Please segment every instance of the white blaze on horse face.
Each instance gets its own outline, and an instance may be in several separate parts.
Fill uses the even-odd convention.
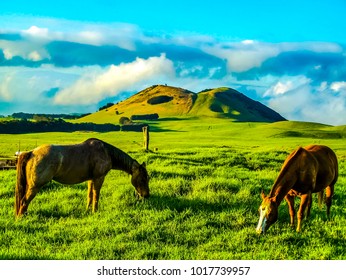
[[[260,211],[260,216],[258,224],[256,230],[256,232],[260,234],[265,232],[266,223],[267,221],[266,217],[265,217],[267,212],[267,208],[263,209],[261,206]]]

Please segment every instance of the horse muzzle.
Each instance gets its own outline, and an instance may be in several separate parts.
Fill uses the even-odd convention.
[[[148,197],[150,196],[149,193],[147,193],[141,194],[136,191],[135,190],[134,195],[138,200],[143,198],[144,199],[150,198]]]
[[[264,216],[263,220],[260,219],[259,223],[256,229],[257,234],[265,234],[265,232],[268,226],[267,224],[267,220]]]

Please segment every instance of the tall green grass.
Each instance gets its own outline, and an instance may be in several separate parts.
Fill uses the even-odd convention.
[[[18,220],[14,219],[14,203],[15,171],[0,171],[0,259],[201,259],[345,259],[346,233],[346,145],[344,139],[297,137],[278,137],[277,134],[286,130],[283,124],[233,123],[223,120],[203,121],[192,119],[183,121],[170,120],[153,123],[150,146],[153,151],[147,153],[142,150],[142,133],[123,132],[111,133],[58,133],[0,136],[0,154],[10,156],[20,140],[22,150],[46,143],[76,143],[91,137],[98,137],[124,150],[140,162],[145,161],[150,175],[151,198],[144,201],[137,201],[128,174],[114,170],[109,173],[102,188],[99,213],[93,214],[86,211],[86,183],[70,186],[51,182],[37,195],[30,205],[26,216]],[[310,220],[304,222],[302,232],[297,234],[289,225],[289,217],[285,201],[279,208],[279,221],[273,225],[265,236],[258,236],[255,232],[261,188],[268,192],[276,177],[286,156],[297,146],[313,143],[326,144],[336,151],[339,161],[340,176],[336,185],[330,220],[326,220],[325,207],[321,210],[317,207],[317,196],[314,197]],[[304,131],[308,134],[321,128],[307,126]],[[287,123],[291,131],[292,123]]]

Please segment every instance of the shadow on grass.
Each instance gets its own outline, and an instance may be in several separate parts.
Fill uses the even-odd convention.
[[[68,188],[70,189],[79,190],[87,190],[87,182],[83,182],[83,183],[69,185],[65,184],[62,184],[52,180],[41,188],[39,192],[57,191]]]
[[[248,205],[240,201],[238,201],[231,203],[227,200],[214,202],[203,199],[197,198],[188,198],[180,196],[173,196],[157,194],[152,194],[148,201],[149,207],[154,209],[158,211],[162,211],[168,209],[174,211],[180,212],[184,211],[188,209],[194,212],[222,212],[226,210],[230,210],[235,209],[240,210],[249,210]]]

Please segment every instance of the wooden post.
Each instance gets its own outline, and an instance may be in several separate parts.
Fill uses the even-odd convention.
[[[149,126],[145,126],[142,128],[143,132],[143,138],[144,140],[143,145],[145,150],[148,151],[149,149]]]

